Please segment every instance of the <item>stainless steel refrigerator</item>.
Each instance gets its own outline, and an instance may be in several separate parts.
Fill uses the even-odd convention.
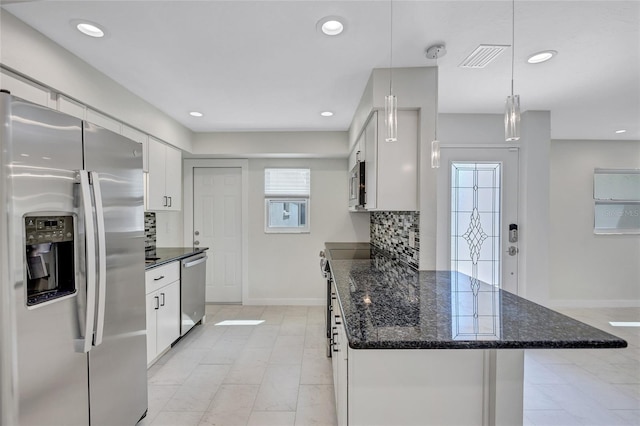
[[[144,277],[144,230],[142,152],[140,145],[115,133],[56,111],[28,103],[5,93],[0,93],[0,171],[2,187],[0,205],[7,231],[1,235],[1,264],[10,268],[2,274],[3,297],[2,303],[12,300],[13,318],[3,317],[3,390],[11,389],[17,403],[17,420],[20,425],[133,425],[147,413],[146,333]]]

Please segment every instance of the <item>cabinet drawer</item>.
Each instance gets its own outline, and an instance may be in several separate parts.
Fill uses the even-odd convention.
[[[180,276],[180,262],[176,261],[149,270],[145,272],[145,277],[146,295],[172,282],[179,280]]]

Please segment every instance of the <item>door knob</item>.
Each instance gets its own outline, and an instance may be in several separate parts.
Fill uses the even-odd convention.
[[[196,230],[194,233],[195,236],[198,236],[199,235],[199,231]]]
[[[195,240],[193,244],[197,246],[198,245],[201,243],[197,240]]]
[[[511,256],[515,256],[518,252],[519,251],[517,247],[513,246],[510,246],[507,251],[507,253]]]

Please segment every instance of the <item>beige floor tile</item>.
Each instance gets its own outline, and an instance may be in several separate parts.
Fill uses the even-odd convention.
[[[148,403],[147,420],[148,424],[160,413],[167,403],[179,389],[180,385],[150,385],[148,387]]]
[[[301,385],[299,392],[298,407],[296,411],[296,418],[295,425],[300,426],[314,425],[317,426],[335,426],[337,423],[335,408],[333,387],[330,385]]]
[[[249,418],[259,387],[258,385],[229,385],[225,384],[220,386],[211,403],[208,410],[203,414],[200,425],[215,426],[225,425],[226,426],[245,426]]]
[[[307,384],[333,385],[333,373],[331,361],[329,358],[320,359],[318,358],[303,357],[300,384],[309,385]]]
[[[231,367],[231,369],[224,379],[224,384],[254,384],[258,385],[261,384],[267,367],[267,364],[236,364]]]
[[[294,426],[296,412],[290,411],[253,411],[248,422],[248,426]]]
[[[203,412],[169,412],[163,411],[155,418],[151,424],[153,426],[194,426],[198,425],[203,415]]]
[[[266,371],[255,402],[253,409],[257,411],[295,411],[296,409],[301,369],[300,365],[287,365],[269,364]]]

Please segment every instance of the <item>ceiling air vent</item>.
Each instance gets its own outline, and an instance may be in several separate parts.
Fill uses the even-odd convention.
[[[490,63],[496,58],[505,50],[511,46],[509,45],[487,45],[481,44],[472,53],[463,60],[459,67],[464,68],[469,68],[473,69],[486,67]]]

